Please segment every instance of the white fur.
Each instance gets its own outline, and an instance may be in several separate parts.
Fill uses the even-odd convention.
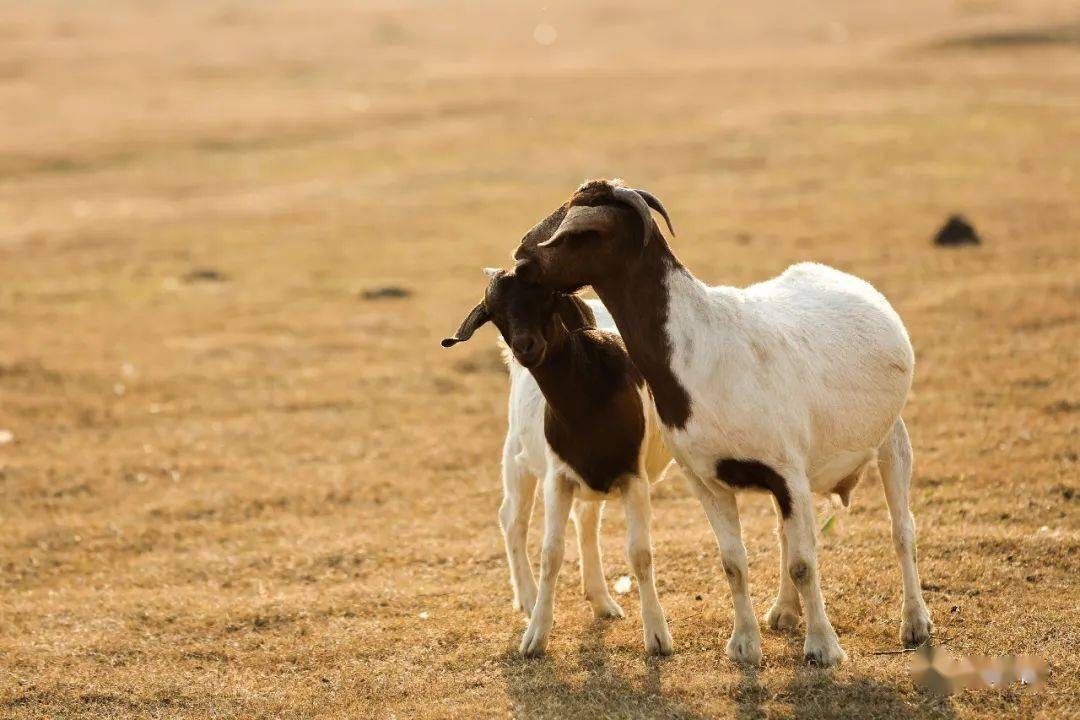
[[[820,264],[806,263],[793,266],[774,279],[744,288],[706,286],[684,269],[671,267],[663,279],[670,294],[666,330],[672,347],[672,371],[691,397],[691,414],[683,429],[663,428],[664,439],[677,461],[686,469],[715,531],[732,589],[736,613],[734,632],[727,651],[735,659],[756,662],[760,659],[760,638],[749,600],[746,565],[733,489],[716,479],[716,462],[723,458],[760,461],[784,477],[792,498],[792,516],[779,524],[783,565],[780,595],[766,619],[774,628],[792,626],[800,613],[799,597],[807,609],[806,655],[825,665],[837,664],[845,657],[825,612],[818,579],[811,492],[827,493],[877,459],[882,469],[904,581],[904,636],[920,640],[929,630],[929,617],[921,596],[914,560],[914,529],[906,503],[912,453],[900,415],[911,385],[915,359],[906,329],[886,299],[867,282]]]
[[[573,517],[577,529],[582,587],[596,617],[623,617],[622,610],[610,595],[604,576],[599,540],[600,514],[604,500],[610,496],[590,490],[547,444],[544,433],[545,398],[532,375],[513,356],[500,340],[510,372],[509,426],[504,445],[503,460],[504,497],[500,513],[516,606],[531,618],[519,649],[526,657],[544,653],[553,621],[553,591],[562,560],[567,514]],[[649,528],[649,483],[661,480],[671,460],[658,432],[659,422],[647,387],[642,389],[642,400],[647,413],[646,435],[639,450],[639,474],[624,479],[620,490],[628,517],[628,550],[632,567],[638,579],[646,649],[651,653],[669,654],[673,643],[655,589]],[[538,589],[527,553],[527,532],[538,479],[542,479],[542,495],[545,506],[545,525],[540,584]],[[587,300],[602,330],[618,333],[613,320],[599,300]]]
[[[823,265],[805,263],[791,267],[779,277],[745,288],[707,287],[687,273],[673,270],[666,278],[670,300],[667,330],[672,343],[672,370],[692,397],[692,413],[685,429],[666,434],[673,453],[700,477],[714,477],[717,457],[756,459],[777,470],[794,468],[808,477],[812,490],[823,493],[871,461],[902,409],[912,380],[914,357],[906,329],[885,298],[866,282]]]

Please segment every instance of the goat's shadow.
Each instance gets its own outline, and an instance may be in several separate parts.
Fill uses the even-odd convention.
[[[669,660],[655,658],[641,659],[641,673],[625,673],[623,663],[613,661],[605,639],[611,625],[598,620],[585,629],[578,651],[578,661],[573,667],[560,666],[550,658],[525,661],[509,650],[501,663],[514,718],[671,718],[693,720],[709,717],[676,696],[662,693],[662,677]],[[950,720],[956,716],[948,699],[929,694],[904,691],[899,684],[801,665],[802,638],[790,637],[788,653],[775,661],[794,664],[789,681],[770,688],[761,682],[759,669],[733,665],[724,655],[720,645],[715,666],[707,671],[717,692],[729,696],[739,720],[757,720],[777,715],[816,720],[823,718],[860,719],[869,715],[897,720],[933,719]],[[733,673],[739,673],[739,682],[732,684]]]
[[[793,717],[814,720],[825,718],[840,720],[861,720],[869,716],[901,720],[932,718],[938,720],[950,720],[956,716],[948,699],[923,691],[916,691],[914,697],[900,688],[903,681],[885,682],[869,677],[809,666],[802,663],[804,634],[800,631],[786,635],[787,653],[777,661],[793,664],[790,680],[775,692],[775,700],[791,707]],[[739,717],[746,720],[768,717],[758,698],[773,699],[773,694],[758,684],[758,669],[743,668],[743,687],[749,686],[758,690],[759,694],[747,693],[739,702]]]
[[[610,659],[611,653],[605,641],[610,625],[609,621],[595,621],[586,628],[579,646],[577,666],[570,669],[570,676],[578,679],[580,670],[585,674],[583,682],[571,682],[559,675],[556,664],[550,658],[523,660],[513,651],[509,651],[501,664],[515,718],[625,718],[658,717],[694,720],[706,718],[678,700],[664,696],[661,691],[662,674],[667,660],[662,658],[641,658],[642,672],[637,678],[623,674]]]

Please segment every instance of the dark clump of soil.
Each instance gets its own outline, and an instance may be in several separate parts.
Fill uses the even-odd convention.
[[[1080,412],[1080,401],[1060,400],[1049,405],[1045,408],[1048,413],[1054,414],[1061,413]]]
[[[939,49],[1006,50],[1060,46],[1073,46],[1080,45],[1080,23],[1030,28],[1018,28],[995,30],[949,37],[932,45]]]
[[[975,245],[981,244],[981,240],[972,225],[962,215],[952,215],[938,231],[934,237],[933,241],[936,246],[957,246],[970,244]]]
[[[366,289],[361,292],[361,297],[365,300],[404,298],[411,295],[412,291],[407,288],[399,286],[385,286]]]
[[[187,283],[206,282],[224,282],[228,280],[228,276],[224,273],[214,268],[197,268],[191,270],[183,275],[182,280]]]

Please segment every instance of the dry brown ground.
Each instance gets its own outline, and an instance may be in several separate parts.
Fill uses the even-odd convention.
[[[657,13],[638,1],[509,8],[497,3],[201,2],[28,3],[0,1],[0,425],[16,438],[0,447],[0,717],[879,717],[884,718],[1067,717],[1080,693],[1077,486],[1080,396],[1080,14],[1069,1],[918,0],[902,3],[758,1],[741,10],[696,3]],[[657,492],[655,532],[661,590],[678,650],[668,661],[642,658],[635,593],[622,598],[628,620],[594,625],[568,566],[558,597],[556,630],[547,659],[524,663],[513,654],[523,622],[513,611],[497,522],[499,454],[507,383],[489,330],[452,353],[437,346],[482,289],[478,266],[504,262],[519,236],[586,177],[621,175],[663,197],[675,217],[677,253],[707,281],[746,284],[806,258],[831,263],[875,282],[906,319],[918,351],[917,379],[906,417],[918,456],[914,495],[924,582],[934,619],[956,653],[1041,653],[1054,668],[1048,688],[973,692],[942,700],[913,689],[904,658],[871,654],[896,645],[900,590],[881,491],[870,481],[822,544],[824,592],[850,663],[834,672],[801,667],[801,638],[764,633],[765,667],[741,671],[722,654],[731,623],[730,600],[704,516],[677,478]],[[766,610],[778,580],[770,507],[764,497],[743,501],[755,608]],[[967,212],[987,240],[981,248],[934,250],[927,239],[952,210]],[[613,506],[603,534],[611,579],[625,573],[620,512]],[[412,290],[410,298],[363,301],[360,291],[392,283]],[[198,267],[226,273],[225,281],[184,280]],[[557,29],[553,46],[532,39],[539,23]]]

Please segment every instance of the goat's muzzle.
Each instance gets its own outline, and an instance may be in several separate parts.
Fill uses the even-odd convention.
[[[524,334],[513,338],[510,344],[511,349],[515,357],[524,367],[529,368],[535,367],[542,362],[546,353],[546,344],[543,339],[528,334]]]

